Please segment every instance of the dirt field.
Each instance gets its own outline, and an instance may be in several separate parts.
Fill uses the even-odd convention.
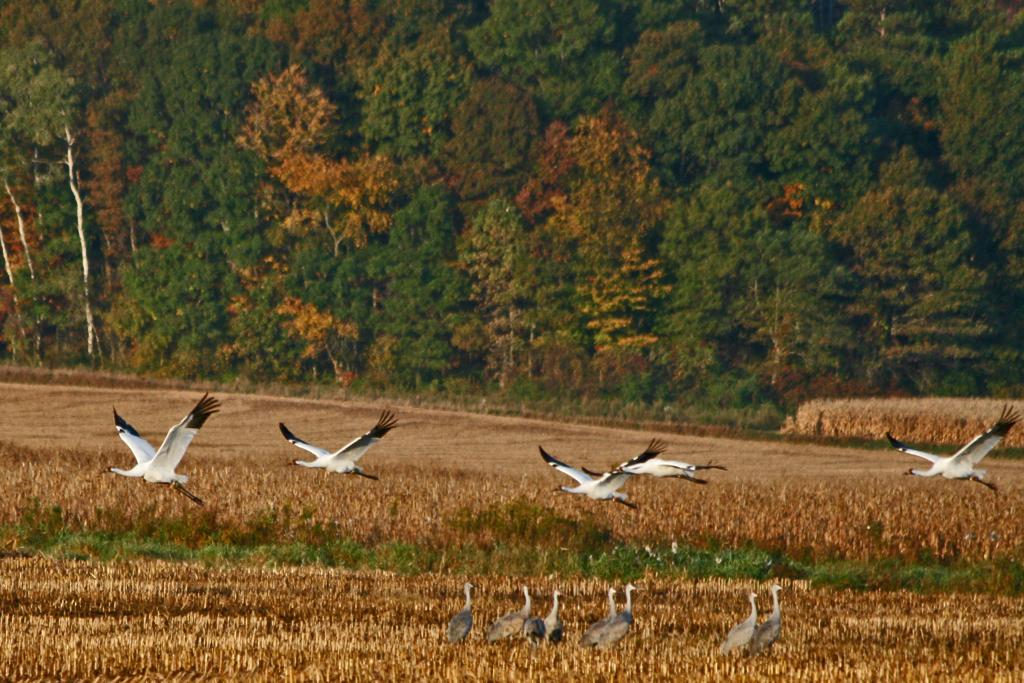
[[[443,642],[446,622],[462,605],[461,580],[438,576],[401,577],[379,573],[351,573],[320,569],[217,568],[156,562],[107,563],[60,563],[36,559],[0,561],[0,678],[86,679],[96,677],[244,678],[248,680],[764,680],[1020,680],[1024,669],[1018,646],[1024,630],[1024,603],[1003,598],[813,591],[798,583],[783,582],[783,632],[773,652],[757,658],[723,658],[716,651],[727,630],[749,611],[744,595],[756,586],[744,582],[642,580],[636,595],[634,628],[614,651],[594,652],[576,645],[585,625],[603,615],[605,585],[596,581],[526,581],[537,598],[537,612],[546,613],[554,586],[564,592],[565,642],[533,650],[522,641],[486,644],[482,634],[494,618],[521,605],[518,579],[476,577],[475,628],[468,642],[452,647]],[[759,585],[760,607],[770,609],[767,586]]]

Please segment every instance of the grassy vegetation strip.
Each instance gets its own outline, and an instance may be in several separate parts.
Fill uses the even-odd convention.
[[[719,578],[764,580],[784,578],[810,581],[811,585],[861,590],[899,589],[927,592],[971,592],[1024,595],[1024,566],[1011,560],[955,563],[913,562],[891,559],[868,562],[799,559],[755,547],[638,546],[618,543],[599,528],[565,527],[565,519],[535,526],[530,534],[512,529],[505,542],[478,542],[446,547],[397,541],[370,543],[334,536],[328,532],[303,538],[275,530],[227,531],[202,536],[176,527],[179,522],[150,526],[146,532],[70,530],[64,525],[56,508],[26,517],[22,524],[0,528],[9,556],[44,556],[63,559],[112,561],[116,560],[151,559],[218,564],[249,564],[275,566],[321,566],[360,570],[383,570],[408,575],[439,573],[497,576],[512,573],[524,576],[586,577],[623,582],[649,576],[696,579]],[[495,525],[500,535],[504,521],[483,515],[473,518],[479,529]],[[532,537],[547,533],[557,544],[543,543]]]

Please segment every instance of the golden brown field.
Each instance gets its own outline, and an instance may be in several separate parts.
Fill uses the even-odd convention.
[[[1009,399],[909,398],[866,399],[815,399],[800,405],[795,416],[783,429],[789,433],[830,437],[873,439],[882,439],[887,431],[903,441],[929,444],[962,445],[997,421],[1005,405],[1017,405]],[[1024,429],[1011,430],[1004,440],[1004,446],[1024,446]],[[1024,409],[1024,403],[1017,408]]]
[[[900,476],[916,459],[897,452],[687,436],[398,407],[403,426],[393,431],[360,462],[366,471],[382,476],[379,482],[287,466],[290,461],[307,455],[287,443],[276,429],[279,419],[305,440],[337,447],[374,424],[381,406],[361,403],[222,394],[223,405],[197,436],[178,470],[193,477],[188,486],[208,503],[199,511],[164,487],[100,473],[111,465],[127,467],[135,461],[113,431],[111,405],[154,443],[189,410],[202,392],[100,389],[1,384],[0,420],[7,446],[0,446],[0,486],[9,493],[0,502],[0,524],[12,522],[32,499],[59,506],[88,528],[100,525],[105,511],[139,515],[216,515],[216,522],[234,524],[271,511],[308,512],[308,523],[334,523],[347,538],[370,543],[391,540],[458,544],[465,536],[449,522],[461,510],[477,511],[523,499],[573,520],[595,520],[623,541],[647,544],[702,543],[712,538],[730,546],[750,541],[767,548],[814,557],[865,559],[890,556],[979,559],[1010,557],[1024,560],[1024,461],[988,460],[989,478],[1002,486],[998,495],[974,483]],[[713,460],[729,467],[728,472],[710,472],[711,484],[703,487],[676,480],[629,481],[624,490],[640,505],[639,511],[551,491],[569,480],[545,465],[537,453],[538,443],[571,464],[601,468],[640,452],[654,435],[669,443],[666,456],[694,462]],[[941,526],[921,510],[941,510]]]
[[[101,473],[108,465],[129,466],[133,458],[113,432],[111,405],[153,442],[188,411],[203,391],[48,386],[0,383],[0,488],[0,525],[12,529],[33,506],[60,506],[66,522],[83,530],[144,531],[148,520],[174,518],[190,529],[224,528],[247,534],[269,515],[297,520],[283,532],[298,543],[317,530],[373,546],[400,540],[434,549],[434,573],[412,577],[325,567],[277,568],[249,560],[245,566],[0,558],[0,678],[145,676],[363,679],[674,678],[901,680],[932,678],[1016,680],[1024,666],[1019,650],[1024,600],[992,595],[922,595],[899,592],[851,593],[783,580],[784,632],[777,649],[766,659],[734,661],[717,658],[716,646],[731,625],[744,617],[750,581],[668,579],[651,573],[638,582],[636,631],[611,654],[586,653],[573,646],[531,651],[523,645],[441,647],[443,626],[460,606],[464,547],[494,549],[510,538],[477,520],[521,502],[587,528],[607,531],[613,543],[643,546],[741,547],[748,543],[804,559],[914,559],[1018,562],[1024,558],[1024,463],[994,459],[985,463],[1001,489],[997,495],[976,484],[899,476],[915,460],[898,452],[685,436],[394,406],[402,423],[360,462],[379,482],[287,466],[304,453],[287,444],[276,429],[279,419],[305,440],[335,448],[372,425],[384,404],[218,393],[224,408],[203,427],[179,469],[207,504],[203,509],[162,487]],[[537,444],[573,464],[601,468],[640,452],[653,436],[668,442],[666,457],[727,465],[704,487],[673,480],[636,480],[624,487],[639,510],[551,492],[567,480],[540,461]],[[540,594],[538,611],[547,612],[552,588],[564,590],[570,641],[603,610],[604,582],[576,576],[512,577],[497,551],[479,566],[477,627],[519,606],[518,586],[525,583]],[[564,550],[556,530],[550,537],[511,539],[537,544],[541,557]],[[0,546],[15,555],[22,537],[11,531]],[[770,607],[766,583],[759,586],[763,611]]]
[[[584,626],[603,614],[605,584],[592,580],[527,579],[525,583],[538,595],[538,610],[546,613],[553,588],[564,591],[565,642],[532,650],[525,642],[485,643],[481,633],[495,617],[520,606],[519,578],[471,577],[480,586],[474,608],[476,624],[468,642],[453,647],[444,643],[444,624],[462,605],[461,578],[432,575],[413,577],[319,569],[218,568],[157,562],[71,563],[34,559],[0,562],[0,678],[86,679],[96,677],[241,678],[263,680],[787,680],[1019,680],[1024,671],[1019,645],[1024,633],[1024,604],[1019,600],[978,596],[814,591],[799,583],[783,582],[783,632],[773,652],[757,658],[720,658],[716,648],[731,625],[747,615],[745,593],[755,587],[751,582],[642,579],[636,597],[634,630],[612,651],[584,651],[576,643]],[[768,608],[767,586],[759,585],[761,608]]]

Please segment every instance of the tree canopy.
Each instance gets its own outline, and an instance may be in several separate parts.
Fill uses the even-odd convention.
[[[0,357],[45,364],[79,364],[183,376],[338,382],[377,389],[429,390],[727,407],[764,403],[782,407],[814,395],[1011,393],[1024,386],[1021,303],[1024,298],[1024,22],[1017,2],[957,0],[953,2],[592,0],[355,0],[95,2],[0,0]]]

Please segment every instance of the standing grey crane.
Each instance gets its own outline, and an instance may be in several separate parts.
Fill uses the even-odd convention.
[[[626,599],[626,606],[625,610],[591,626],[585,634],[581,642],[581,646],[603,649],[610,647],[623,638],[628,632],[633,622],[632,609],[632,592],[637,588],[631,583],[625,587]]]
[[[553,604],[551,610],[544,620],[545,631],[547,640],[553,643],[557,643],[561,641],[563,636],[563,624],[558,614],[560,592],[556,589],[553,594]],[[614,600],[612,604],[614,608]]]
[[[518,635],[522,633],[526,620],[530,617],[531,607],[531,599],[527,587],[523,586],[522,589],[525,596],[525,602],[524,607],[520,610],[506,614],[495,621],[490,627],[487,633],[487,641],[490,642]]]
[[[469,581],[464,584],[465,600],[465,604],[463,609],[453,616],[448,625],[447,631],[447,635],[449,643],[456,643],[465,639],[472,628],[471,591],[474,587]]]
[[[774,584],[771,588],[773,603],[773,610],[768,619],[756,627],[748,646],[749,655],[757,655],[770,649],[779,636],[781,629],[781,612],[777,594],[783,589],[780,585]]]
[[[724,655],[738,649],[746,648],[754,634],[757,624],[757,620],[756,593],[752,592],[749,595],[751,610],[748,618],[732,627],[725,640],[720,647],[720,653]]]
[[[546,629],[544,620],[538,617],[530,617],[525,620],[523,627],[523,635],[531,644],[534,648],[545,639]]]

